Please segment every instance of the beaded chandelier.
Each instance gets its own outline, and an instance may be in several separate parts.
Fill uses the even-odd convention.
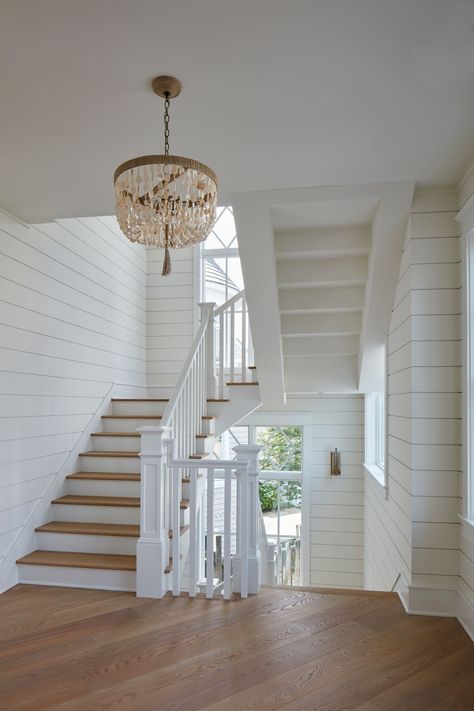
[[[169,154],[169,113],[170,99],[178,96],[181,90],[181,84],[175,77],[159,76],[152,83],[154,92],[165,100],[164,121],[164,154],[143,156],[125,162],[118,167],[114,175],[116,198],[116,212],[119,225],[126,237],[132,242],[137,242],[148,247],[160,247],[165,249],[162,276],[171,273],[170,248],[181,248],[206,240],[216,219],[217,191],[218,179],[209,167],[195,160]]]

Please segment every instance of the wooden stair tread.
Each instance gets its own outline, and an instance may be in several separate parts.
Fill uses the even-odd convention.
[[[34,565],[60,567],[72,567],[130,571],[136,571],[136,557],[132,555],[102,554],[96,553],[63,552],[57,551],[41,551],[37,550],[17,560],[17,564],[28,565]]]
[[[180,509],[185,509],[189,508],[190,504],[190,500],[186,499],[182,499],[180,503]]]
[[[205,415],[207,416],[202,416],[202,419],[205,420],[215,420],[216,418],[215,416],[211,416]],[[208,402],[210,401],[209,399]]]
[[[140,437],[140,433],[136,432],[97,432],[95,433],[91,433],[91,436],[96,437]]]
[[[67,479],[78,480],[93,480],[116,481],[133,481],[140,482],[140,473],[112,472],[76,472],[66,477]]]
[[[195,437],[200,439],[204,439],[214,436],[210,434],[196,434]]]
[[[226,382],[226,386],[257,386],[260,384],[257,382]]]
[[[227,402],[231,401],[229,399],[221,398],[209,398],[208,397],[207,402]]]
[[[255,370],[258,368],[254,365],[250,366],[248,366],[248,369],[251,370]]]
[[[111,402],[169,402],[169,398],[112,398]]]
[[[209,456],[209,453],[195,453],[190,455],[189,459],[203,459]]]
[[[138,458],[138,452],[124,451],[109,451],[89,450],[91,451],[81,452],[78,456],[101,457],[110,457],[133,458]]]
[[[48,523],[38,527],[34,530],[37,532],[69,534],[96,535],[127,537],[139,538],[140,532],[140,526],[137,524],[117,524],[80,522],[52,521]]]
[[[107,415],[102,417],[102,419],[109,419],[114,420],[119,419],[130,419],[135,420],[133,419],[161,420],[163,416],[149,415]]]
[[[53,504],[70,505],[108,506],[127,507],[132,507],[136,508],[140,507],[140,497],[104,496],[66,495],[52,501]]]

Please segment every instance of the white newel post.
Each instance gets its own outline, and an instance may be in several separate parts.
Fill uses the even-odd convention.
[[[207,376],[206,381],[207,393],[207,397],[212,399],[217,397],[217,388],[216,365],[215,351],[214,334],[214,318],[215,302],[206,302],[198,304],[201,311],[200,316],[200,321],[208,324],[206,335],[206,352]]]
[[[136,593],[138,597],[161,598],[166,594],[166,588],[165,569],[168,564],[168,536],[165,528],[166,494],[166,453],[164,442],[170,435],[170,427],[154,427],[150,426],[139,429],[141,440],[140,460],[141,464],[140,503],[140,537],[137,543]]]
[[[261,570],[260,551],[258,545],[258,509],[259,494],[258,490],[259,468],[258,456],[262,446],[256,445],[238,445],[232,449],[236,454],[236,458],[240,461],[248,463],[248,487],[247,491],[248,497],[247,501],[242,503],[248,507],[248,530],[247,534],[248,552],[248,592],[252,594],[258,594],[261,580]],[[237,570],[239,570],[239,563],[237,563]]]

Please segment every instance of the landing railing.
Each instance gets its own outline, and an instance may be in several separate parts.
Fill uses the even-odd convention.
[[[176,443],[167,427],[150,427],[141,429],[142,442],[140,453],[143,491],[150,497],[143,502],[141,514],[141,534],[137,547],[137,595],[143,597],[162,597],[170,589],[176,597],[186,590],[192,598],[203,588],[208,599],[213,597],[222,584],[213,574],[216,551],[214,532],[216,513],[224,516],[224,525],[220,532],[223,540],[223,599],[229,599],[234,592],[245,598],[250,593],[257,593],[260,585],[260,560],[258,542],[258,453],[261,447],[254,445],[240,445],[234,448],[237,456],[235,460],[197,460],[176,457]],[[224,501],[217,513],[213,486],[218,477],[224,477]],[[189,526],[189,544],[184,552],[188,555],[183,563],[182,530]],[[232,511],[236,511],[236,550],[232,555]],[[168,505],[171,511],[171,529],[165,530],[166,512]],[[169,499],[165,499],[165,481],[168,474],[170,482],[168,493]],[[188,584],[183,585],[183,577],[187,573]],[[167,543],[171,536],[171,556]],[[204,521],[204,497],[206,504],[206,516]],[[188,488],[183,496],[183,486]]]
[[[227,382],[250,382],[249,358],[253,359],[246,299],[243,290],[217,309],[214,303],[200,303],[201,319],[199,328],[175,389],[163,413],[160,427],[141,428],[141,507],[140,536],[137,546],[137,594],[142,596],[161,597],[168,588],[167,570],[172,570],[173,592],[178,595],[181,588],[182,570],[180,553],[182,497],[183,482],[189,488],[190,540],[189,591],[194,596],[202,578],[199,560],[208,560],[207,568],[212,568],[213,552],[209,547],[214,540],[211,518],[214,514],[213,495],[216,471],[223,468],[225,480],[225,522],[232,503],[228,481],[235,477],[238,483],[237,490],[238,527],[237,546],[240,552],[233,567],[238,571],[238,591],[245,596],[257,586],[248,582],[249,557],[248,536],[252,535],[253,549],[257,550],[257,518],[254,504],[250,518],[245,520],[249,496],[256,496],[255,486],[248,482],[248,461],[219,462],[196,459],[197,437],[210,434],[209,428],[204,431],[203,419],[207,414],[207,399],[223,399]],[[201,486],[199,482],[204,476],[207,483],[207,552],[202,556]],[[230,535],[224,532],[224,595],[230,595]],[[206,594],[213,594],[213,577],[206,572]]]
[[[223,399],[226,382],[251,382],[251,376],[248,366],[253,364],[253,348],[245,293],[243,289],[214,311],[214,316],[216,340],[216,351],[213,363],[215,370],[213,374],[217,389],[216,397]]]

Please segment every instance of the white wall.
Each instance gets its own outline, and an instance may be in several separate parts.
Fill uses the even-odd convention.
[[[436,590],[448,595],[458,584],[458,526],[461,456],[461,388],[459,227],[455,220],[457,201],[456,192],[416,194],[401,263],[400,275],[391,322],[388,345],[389,399],[388,436],[389,486],[387,502],[378,485],[366,474],[366,586],[388,589],[401,571],[410,587],[412,606],[417,606],[415,601],[435,599],[430,591]]]
[[[308,398],[289,397],[285,406],[265,412],[265,404],[262,409],[246,418],[239,424],[271,425],[303,424],[303,515],[302,526],[303,548],[303,566],[306,570],[305,583],[315,586],[363,588],[363,516],[364,506],[362,465],[364,453],[364,398],[359,395],[322,395]],[[335,477],[330,475],[330,452],[335,446],[341,451],[342,475]]]
[[[472,327],[472,290],[473,286],[472,273],[472,265],[467,258],[466,249],[469,243],[469,254],[472,249],[472,231],[474,227],[474,208],[472,204],[474,199],[474,164],[460,185],[459,203],[461,208],[458,218],[463,234],[463,267],[462,272],[465,279],[469,269],[469,284],[465,291],[462,308],[466,310],[466,316],[465,327],[469,319],[470,334],[463,330],[463,339],[467,335],[471,343],[463,341],[463,352],[466,369],[464,373],[463,386],[465,390],[464,411],[464,417],[470,411],[469,416],[464,423],[463,434],[467,438],[465,456],[463,460],[465,481],[463,481],[462,494],[468,498],[469,480],[472,488],[474,479],[472,468],[474,464],[472,460],[473,445],[472,436],[466,429],[472,428],[473,419],[472,406],[472,340],[473,336]],[[459,617],[474,639],[474,526],[472,521],[473,513],[466,499],[463,504],[461,513],[465,516],[470,516],[471,522],[464,521],[460,528],[459,576]],[[471,387],[467,383],[467,378],[471,378]]]
[[[145,250],[126,242],[112,218],[71,219],[27,227],[0,212],[0,590],[3,576],[2,563],[55,475],[76,443],[113,382],[145,386],[146,258]]]
[[[147,288],[147,383],[149,387],[163,388],[175,386],[193,341],[194,325],[194,307],[199,298],[195,292],[194,260],[193,247],[171,251],[172,273],[166,277],[161,276],[163,256],[163,250],[147,249],[148,265]]]

